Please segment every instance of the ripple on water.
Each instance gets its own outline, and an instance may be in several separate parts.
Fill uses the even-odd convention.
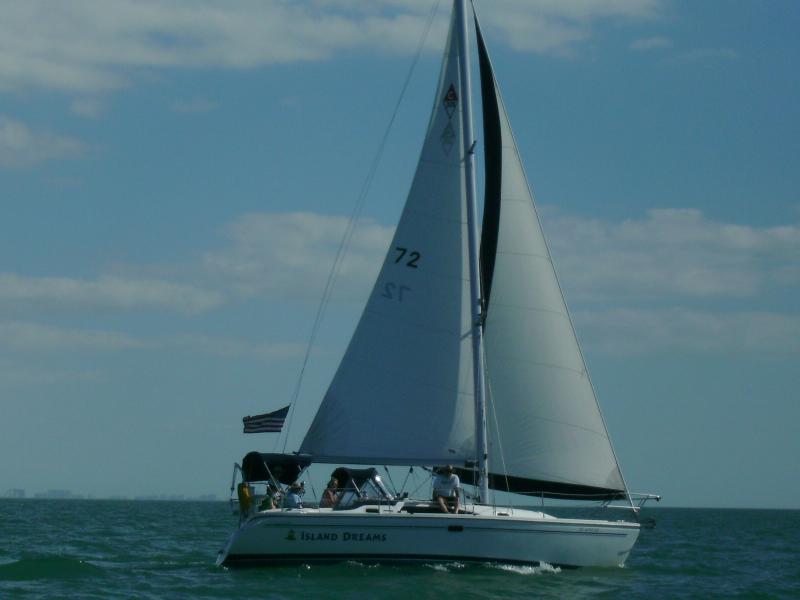
[[[0,565],[0,580],[11,581],[75,579],[86,577],[92,578],[102,576],[105,571],[101,566],[97,566],[86,560],[69,556],[40,554],[42,555],[25,555],[21,558]]]

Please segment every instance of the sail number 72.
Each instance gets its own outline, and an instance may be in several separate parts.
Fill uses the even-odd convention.
[[[418,262],[421,257],[420,253],[416,251],[409,252],[408,248],[402,247],[395,247],[395,250],[399,253],[395,260],[395,264],[401,263],[405,258],[405,266],[412,268],[418,268]]]
[[[403,285],[398,285],[392,282],[387,282],[384,287],[384,290],[381,296],[388,299],[402,302],[403,300],[404,293],[411,291],[410,287]]]

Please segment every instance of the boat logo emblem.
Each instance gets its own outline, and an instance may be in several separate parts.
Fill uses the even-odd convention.
[[[455,88],[453,84],[451,84],[444,98],[443,102],[448,118],[452,118],[452,116],[456,108],[458,101],[458,97]]]
[[[452,126],[452,124],[448,122],[441,136],[441,141],[444,154],[448,156],[455,142],[456,135],[455,131]]]
[[[290,530],[287,535],[285,540],[294,541],[296,540],[296,535],[294,531],[295,530]]]

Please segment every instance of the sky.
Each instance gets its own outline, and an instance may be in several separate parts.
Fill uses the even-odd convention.
[[[283,407],[292,397],[325,280],[390,118],[435,2],[431,0],[95,1],[31,2],[0,2],[0,492],[13,487],[33,492],[59,488],[97,495],[227,494],[232,465],[251,449],[295,451],[338,364],[384,255],[409,187],[429,115],[447,24],[448,1],[442,1],[394,122],[303,378],[289,434],[242,435],[241,417]],[[667,506],[800,508],[800,310],[800,73],[800,5],[794,2],[627,0],[475,0],[496,72],[575,325],[623,473],[632,491],[661,493]]]

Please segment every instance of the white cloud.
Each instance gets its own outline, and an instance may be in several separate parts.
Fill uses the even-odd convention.
[[[773,304],[790,307],[800,291],[800,225],[792,224],[770,227],[744,226],[710,220],[696,209],[650,210],[644,218],[613,222],[567,215],[545,208],[542,216],[565,293],[573,309],[579,336],[588,348],[605,354],[630,355],[659,351],[676,352],[792,354],[800,353],[800,313],[775,311]]]
[[[31,0],[4,5],[0,29],[0,90],[38,87],[80,93],[93,93],[118,89],[132,83],[138,69],[218,67],[227,68],[253,68],[272,64],[325,59],[342,50],[365,49],[393,52],[410,52],[415,48],[431,7],[430,0],[309,0],[288,2],[277,0],[246,1],[233,3],[210,0],[192,2],[115,0],[75,0],[66,4]],[[497,30],[496,37],[519,49],[564,54],[591,34],[591,25],[599,19],[649,19],[659,15],[661,0],[539,0],[495,0],[479,3],[478,11],[488,28]],[[441,40],[444,35],[446,1],[442,3],[431,40]]]
[[[630,45],[631,49],[639,51],[646,51],[650,50],[668,48],[672,47],[673,43],[671,39],[661,36],[654,36],[656,37],[643,38],[635,40]]]
[[[623,355],[654,351],[797,353],[800,349],[800,315],[767,308],[764,299],[771,294],[783,307],[800,289],[800,226],[793,224],[770,227],[746,226],[714,221],[693,209],[651,210],[642,218],[614,222],[563,214],[546,206],[542,211],[544,224],[567,297],[573,307],[580,336],[592,349]],[[118,312],[140,310],[196,315],[223,306],[226,300],[260,297],[275,301],[318,300],[349,219],[310,213],[250,214],[242,216],[224,227],[225,245],[203,255],[200,265],[188,263],[179,267],[184,277],[194,276],[196,282],[179,284],[152,278],[102,276],[92,280],[57,277],[25,277],[0,273],[0,306],[20,311],[104,310]],[[305,348],[302,341],[277,343],[211,336],[199,333],[180,334],[167,332],[147,338],[123,332],[71,328],[16,321],[0,321],[0,351],[170,351],[273,360],[301,357]],[[336,283],[335,298],[361,301],[367,296],[394,230],[365,218],[356,228]]]
[[[583,301],[611,301],[617,303],[646,300],[672,303],[689,299],[752,298],[776,289],[800,286],[800,225],[757,227],[717,222],[707,219],[700,211],[692,209],[650,210],[644,219],[630,219],[617,223],[560,214],[556,211],[544,211],[544,223],[559,272],[570,297]]]
[[[800,226],[792,224],[772,227],[745,226],[711,220],[695,209],[666,209],[649,211],[643,218],[614,222],[569,215],[544,209],[544,224],[553,249],[554,258],[571,305],[577,308],[578,331],[594,346],[613,353],[684,349],[716,353],[733,347],[743,351],[794,352],[797,348],[799,315],[774,313],[763,309],[763,298],[771,294],[784,299],[800,290]],[[230,246],[205,255],[205,266],[211,275],[244,296],[259,295],[285,299],[318,298],[347,222],[345,218],[306,213],[244,215],[226,228]],[[393,231],[368,220],[358,226],[336,286],[337,294],[360,300],[367,296]],[[720,307],[734,300],[740,308],[725,311]]]
[[[192,354],[203,354],[227,358],[248,357],[263,360],[291,359],[301,357],[306,349],[304,343],[285,343],[257,342],[229,337],[212,336],[201,334],[173,334],[145,337],[118,331],[68,328],[23,321],[0,321],[0,351],[16,353],[23,352],[56,352],[60,353],[103,352],[138,350],[163,350]]]
[[[118,332],[57,328],[29,322],[12,322],[0,322],[0,348],[16,350],[74,351],[93,350],[103,351],[138,348],[144,347],[145,343],[129,335]]]
[[[192,114],[209,112],[217,108],[217,104],[214,102],[205,98],[194,98],[189,100],[176,100],[170,105],[170,109],[174,112]]]
[[[684,52],[672,58],[670,62],[677,63],[697,62],[715,60],[732,60],[736,59],[740,56],[737,51],[731,48],[700,48]]]
[[[672,352],[685,351],[696,353],[757,353],[763,355],[787,354],[794,355],[800,354],[800,315],[753,311],[717,311],[680,308],[660,309],[616,309],[605,311],[578,311],[575,316],[576,325],[587,348],[604,353],[627,356],[662,351]]]
[[[233,338],[224,338],[199,334],[185,334],[168,336],[157,341],[158,346],[190,353],[199,353],[227,358],[248,357],[264,360],[270,360],[295,359],[303,356],[306,346],[302,343],[289,343],[255,342]]]
[[[213,309],[220,305],[224,298],[223,293],[187,285],[155,280],[138,280],[115,277],[102,277],[96,280],[85,280],[63,277],[23,277],[10,273],[0,273],[0,303],[17,307],[43,307],[49,310],[136,310],[140,309],[165,310],[190,315]]]
[[[288,297],[306,297],[319,298],[348,222],[344,217],[319,215],[314,213],[258,214],[246,214],[226,227],[226,233],[231,243],[230,247],[207,253],[204,259],[205,269],[216,279],[223,279],[244,296],[263,293]],[[366,287],[374,281],[394,229],[382,226],[369,219],[364,219],[359,223],[350,242],[348,252],[339,271],[337,290],[354,298],[367,293]]]
[[[0,115],[0,167],[13,168],[27,167],[51,160],[69,159],[78,158],[84,155],[87,149],[84,143],[71,137],[45,132],[35,132],[23,123]]]
[[[90,97],[74,99],[71,103],[70,110],[73,114],[87,118],[95,119],[101,116],[105,109],[105,105],[103,101],[98,98]]]
[[[296,96],[285,96],[280,99],[278,103],[282,108],[287,109],[293,110],[301,108],[302,104],[300,97]]]
[[[479,18],[490,28],[498,30],[498,38],[507,41],[514,49],[547,54],[566,55],[573,54],[577,45],[591,36],[593,22],[602,19],[639,20],[655,18],[660,14],[661,2],[657,0],[611,0],[594,2],[549,0],[504,0],[500,2],[492,2],[490,10],[488,3],[477,7]]]
[[[106,374],[96,369],[72,369],[45,367],[34,365],[29,362],[22,363],[18,361],[0,358],[0,388],[17,385],[27,386],[58,385],[77,382],[84,383],[94,383],[106,380]]]
[[[591,1],[581,0],[502,0],[502,3],[492,0],[490,6],[497,7],[493,12],[534,12],[558,19],[586,22],[597,19],[608,18],[645,19],[657,17],[660,12],[662,4],[659,0],[595,0]],[[479,15],[482,15],[479,2]]]
[[[571,300],[622,303],[653,301],[679,303],[689,300],[752,299],[774,290],[800,288],[800,225],[791,224],[769,227],[746,226],[710,220],[697,209],[664,209],[648,211],[644,217],[615,222],[564,214],[545,206],[542,211],[545,228],[557,266]],[[256,293],[284,297],[318,297],[329,272],[349,219],[344,217],[307,213],[250,213],[242,216],[223,228],[229,244],[205,254],[202,265],[210,279],[247,297]],[[349,295],[366,294],[378,271],[394,229],[365,218],[358,224],[339,273],[338,289],[349,290]]]
[[[199,263],[187,263],[178,265],[118,266],[116,271],[125,275],[101,275],[90,280],[68,277],[29,277],[0,271],[0,305],[17,311],[94,311],[127,312],[145,310],[194,316],[219,308],[232,299],[246,299],[256,295],[276,299],[319,298],[348,222],[348,218],[307,213],[266,214],[245,214],[223,228],[226,244],[219,249],[206,252]],[[363,219],[356,228],[338,272],[337,297],[362,299],[376,276],[394,229],[382,226],[369,219]]]
[[[487,26],[501,31],[505,41],[516,50],[529,51],[545,54],[551,54],[566,56],[574,54],[575,46],[586,39],[590,33],[586,27],[580,24],[526,11],[524,12],[490,12],[487,21]]]
[[[248,68],[280,63],[325,59],[337,50],[371,46],[395,50],[413,48],[422,26],[424,15],[414,8],[396,9],[387,14],[372,14],[361,5],[351,9],[334,4],[310,2],[254,1],[231,3],[208,0],[192,2],[113,0],[104,2],[77,0],[63,5],[33,1],[5,6],[0,28],[0,88],[42,87],[81,92],[108,91],[128,85],[138,68],[194,68],[203,67]]]

